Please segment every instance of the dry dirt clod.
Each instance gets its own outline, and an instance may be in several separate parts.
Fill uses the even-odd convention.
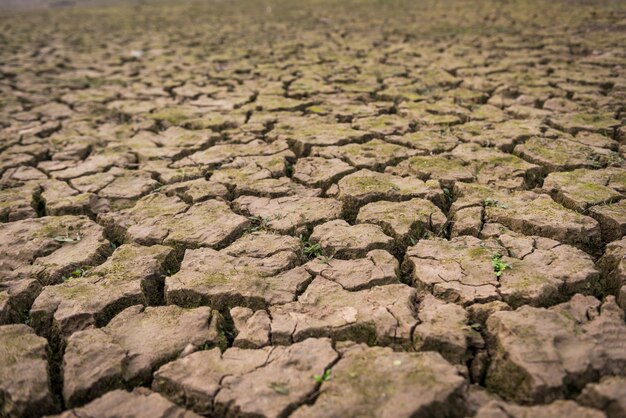
[[[306,402],[315,391],[317,386],[314,376],[323,374],[338,358],[328,339],[308,339],[287,347],[268,347],[256,350],[231,348],[222,353],[217,349],[197,352],[179,360],[169,363],[157,371],[152,387],[176,403],[181,404],[203,415],[228,416],[251,416],[280,417]]]
[[[612,295],[603,303],[590,296],[575,295],[569,302],[547,309],[524,306],[514,311],[493,313],[487,322],[487,335],[491,342],[492,356],[486,379],[486,386],[506,399],[524,403],[546,402],[568,396],[572,391],[581,390],[586,383],[595,381],[601,375],[623,374],[626,369],[626,353],[623,342],[626,335],[626,326],[624,322],[624,313],[617,305]]]
[[[51,338],[55,332],[64,340],[73,333],[87,328],[104,326],[115,315],[130,306],[138,304],[151,305],[161,304],[163,297],[164,275],[177,265],[172,248],[158,245],[150,247],[144,247],[134,244],[124,244],[116,249],[109,259],[99,266],[88,270],[77,270],[75,275],[70,274],[63,283],[53,286],[46,286],[36,299],[31,309],[32,324],[39,334]]]
[[[153,417],[170,418],[199,418],[200,416],[192,412],[179,407],[158,394],[144,388],[137,388],[131,392],[119,389],[111,391],[96,399],[84,406],[71,409],[59,415],[49,416],[56,418],[70,418],[78,416],[86,416],[102,418],[110,418],[122,416],[131,416],[139,418],[149,418]]]
[[[221,328],[220,314],[204,307],[185,309],[176,306],[146,307],[135,305],[124,310],[111,320],[105,327],[76,332],[68,338],[63,359],[63,396],[66,406],[81,405],[113,389],[150,382],[153,373],[159,366],[176,358],[183,352],[188,344],[198,347],[206,346],[215,346],[224,344]]]
[[[580,250],[545,238],[503,234],[497,239],[482,240],[468,236],[454,238],[449,241],[441,239],[423,240],[407,250],[403,267],[417,288],[430,291],[439,298],[466,306],[475,303],[502,301],[514,307],[527,304],[535,306],[549,306],[565,300],[579,292],[593,293],[599,286],[599,273],[595,268],[592,258]],[[494,271],[494,257],[500,262],[501,271]]]
[[[293,301],[298,293],[302,291],[313,278],[303,267],[295,267],[301,258],[299,241],[292,237],[286,237],[263,232],[257,232],[243,237],[225,249],[218,251],[206,248],[186,251],[179,271],[165,280],[165,296],[167,303],[188,306],[208,305],[217,309],[236,306],[245,306],[255,309],[264,308],[272,304]]]
[[[447,362],[437,353],[432,352],[416,353],[397,353],[388,348],[368,347],[364,345],[346,344],[338,348],[342,358],[332,367],[332,378],[323,384],[320,395],[313,404],[301,407],[292,415],[298,418],[324,416],[365,417],[387,416],[392,417],[428,416],[446,416],[461,415],[463,406],[462,397],[466,384],[455,368]]]
[[[0,412],[6,416],[34,417],[49,413],[54,413],[59,409],[53,394],[50,383],[48,347],[47,341],[43,338],[36,335],[34,330],[22,324],[0,326],[0,398],[2,402],[0,406]]]

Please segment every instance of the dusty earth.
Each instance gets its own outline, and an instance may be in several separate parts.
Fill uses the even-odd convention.
[[[30,417],[59,414],[64,417],[534,417],[626,417],[626,48],[626,3],[611,1],[518,1],[235,0],[86,6],[80,2],[47,2],[52,9],[0,10],[0,417]]]

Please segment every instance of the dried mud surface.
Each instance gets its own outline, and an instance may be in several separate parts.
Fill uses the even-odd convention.
[[[32,10],[0,9],[0,417],[487,417],[626,417],[626,49],[626,4],[608,1],[508,1],[310,0],[310,1],[107,2],[39,1],[19,4]]]

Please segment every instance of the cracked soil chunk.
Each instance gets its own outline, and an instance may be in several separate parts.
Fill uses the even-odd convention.
[[[494,146],[506,152],[511,152],[517,144],[525,141],[534,136],[541,135],[542,129],[540,121],[532,120],[508,120],[501,123],[492,124],[481,122],[471,122],[455,127],[454,132],[460,139],[472,142],[477,143],[483,146]]]
[[[493,352],[486,379],[487,387],[504,398],[523,403],[546,402],[566,396],[577,389],[582,389],[586,383],[595,381],[602,374],[623,374],[626,369],[626,352],[623,347],[626,336],[626,325],[624,321],[624,312],[616,305],[614,297],[609,296],[603,304],[591,296],[576,295],[571,301],[548,309],[525,306],[513,311],[503,311],[492,314],[487,323],[487,335],[492,341],[491,348]]]
[[[22,324],[0,326],[0,401],[0,413],[4,416],[34,417],[56,412],[58,407],[50,386],[50,378],[48,370],[48,344],[45,339],[36,335],[34,330]]]
[[[608,136],[612,135],[613,129],[621,124],[619,120],[614,119],[614,114],[612,113],[568,113],[553,117],[550,117],[549,122],[557,128],[572,134],[576,134],[580,131],[587,131],[600,133]]]
[[[465,162],[447,155],[440,155],[431,156],[416,156],[403,161],[394,167],[388,167],[384,170],[389,173],[404,177],[416,177],[424,181],[431,179],[436,179],[444,187],[452,187],[456,181],[469,182],[475,180],[475,174],[472,166]]]
[[[480,215],[483,222],[499,223],[519,233],[530,235],[537,235],[587,249],[594,248],[601,242],[600,224],[592,218],[566,208],[554,201],[547,195],[529,191],[511,192],[495,191],[479,185],[456,183],[454,191],[455,201],[452,205],[451,210],[453,225],[452,229],[453,235],[460,233],[469,221],[480,224]],[[467,231],[476,236],[479,231],[475,228]]]
[[[246,348],[260,348],[270,344],[270,329],[271,321],[267,312],[263,310],[252,311],[252,309],[243,307],[232,307],[230,313],[236,334],[235,338],[233,342],[233,347]]]
[[[295,153],[299,156],[308,156],[313,146],[336,146],[356,142],[361,142],[370,137],[369,133],[352,128],[350,125],[331,122],[321,118],[294,117],[278,123],[271,132],[272,137],[278,139],[283,139],[289,142]]]
[[[226,199],[229,193],[228,189],[222,184],[208,181],[202,178],[175,183],[167,186],[162,190],[166,195],[171,196],[175,195],[179,197],[184,201],[191,204],[210,199]]]
[[[417,155],[428,154],[437,154],[443,152],[452,150],[459,143],[458,138],[448,133],[443,133],[437,130],[419,130],[421,131],[408,133],[401,136],[390,136],[385,138],[386,141],[415,149],[420,153]]]
[[[438,353],[432,352],[417,353],[395,352],[388,348],[368,347],[364,345],[347,344],[338,348],[341,356],[339,360],[332,368],[331,379],[322,384],[321,393],[313,404],[301,406],[292,416],[298,418],[326,416],[331,417],[381,417],[390,418],[438,416],[442,417],[459,415],[463,408],[462,396],[466,384],[455,368],[443,359]]]
[[[436,296],[445,300],[464,305],[502,300],[513,307],[528,304],[535,306],[548,306],[566,300],[577,292],[588,292],[599,286],[599,273],[594,266],[593,259],[579,249],[540,237],[527,237],[502,234],[499,239],[481,240],[468,236],[454,238],[449,241],[441,239],[431,240],[422,240],[407,250],[402,269],[409,272],[414,285],[419,289],[429,290]],[[501,255],[501,261],[507,265],[498,277],[491,262],[497,253]]]
[[[283,141],[276,141],[269,144],[260,140],[255,140],[245,144],[221,144],[215,145],[202,151],[197,152],[177,161],[170,166],[173,168],[177,168],[199,166],[209,168],[217,166],[232,161],[237,157],[252,156],[266,156],[280,153],[289,149],[287,143]]]
[[[130,417],[143,418],[199,418],[200,416],[177,406],[160,395],[152,392],[144,388],[138,388],[130,392],[123,390],[114,390],[107,393],[84,406],[72,409],[50,418],[70,418],[81,417],[104,418]]]
[[[373,287],[374,286],[397,283],[399,275],[399,264],[395,257],[383,250],[372,250],[366,254],[363,258],[352,259],[348,260],[332,259],[328,260],[317,258],[309,262],[304,266],[311,274],[316,275],[340,284],[343,289],[354,291]]]
[[[621,199],[626,191],[626,175],[622,169],[613,168],[609,168],[604,170],[593,170],[581,169],[568,172],[561,172],[549,174],[544,181],[543,189],[552,195],[556,201],[562,204],[567,208],[583,212],[593,206],[613,202]]]
[[[619,239],[626,235],[626,200],[621,200],[614,204],[593,206],[590,210],[590,216],[597,220],[599,222],[602,233],[602,237],[605,242]]]
[[[337,147],[332,146],[328,147],[313,147],[311,151],[311,155],[327,158],[338,158],[357,168],[365,168],[373,170],[382,170],[388,165],[392,165],[417,153],[417,151],[399,145],[388,143],[379,139],[375,139],[363,144],[350,144]]]
[[[435,351],[452,363],[466,363],[470,356],[468,350],[470,346],[475,345],[482,346],[482,339],[478,333],[470,328],[468,322],[468,314],[463,308],[455,304],[442,302],[428,293],[419,301],[418,316],[420,323],[415,327],[413,339],[414,347],[417,351]]]
[[[480,408],[475,416],[477,418],[542,418],[565,417],[596,418],[604,418],[605,416],[602,412],[591,408],[581,406],[572,401],[567,401],[559,400],[546,405],[528,406],[522,406],[514,404],[510,404],[500,401],[493,401]]]
[[[407,201],[397,202],[380,201],[367,204],[360,209],[356,218],[357,222],[362,223],[372,223],[381,226],[385,234],[391,236],[399,242],[405,245],[411,242],[411,238],[416,240],[428,232],[432,233],[437,236],[441,234],[447,221],[446,217],[440,209],[430,201],[422,199],[412,199]]]
[[[0,325],[24,322],[27,318],[27,314],[37,295],[41,292],[42,286],[36,279],[25,279],[11,280],[10,278],[7,280],[0,280]]]
[[[69,279],[55,286],[46,286],[33,304],[31,314],[33,326],[40,335],[51,337],[53,332],[57,332],[64,338],[68,338],[74,332],[95,326],[102,327],[115,315],[130,306],[139,304],[152,305],[162,303],[164,275],[176,266],[173,250],[169,247],[160,246],[144,247],[134,244],[126,244],[117,248],[110,258],[99,266],[89,270],[80,277]]]
[[[621,240],[612,242],[607,245],[603,256],[598,260],[597,267],[602,272],[603,285],[606,292],[612,294],[616,294],[622,286],[626,286],[626,238],[622,238]]]
[[[543,167],[546,172],[564,171],[582,168],[597,168],[606,165],[606,160],[609,154],[604,150],[599,148],[595,148],[563,138],[553,138],[533,137],[524,143],[516,146],[514,151],[516,155],[532,163]]]
[[[0,224],[0,269],[7,279],[16,278],[35,278],[44,285],[59,283],[65,275],[78,268],[97,265],[104,261],[111,251],[109,242],[105,239],[103,228],[86,217],[80,216],[58,216],[23,220],[4,224]]]
[[[243,216],[233,213],[225,202],[216,200],[209,200],[197,203],[189,207],[178,197],[169,197],[159,194],[151,194],[139,200],[134,207],[122,211],[100,214],[98,219],[115,237],[124,242],[136,242],[143,245],[165,244],[185,248],[210,247],[222,247],[233,241],[249,225],[249,221]]]
[[[602,379],[600,382],[587,385],[577,399],[580,404],[598,409],[606,412],[608,418],[621,418],[626,416],[626,377],[610,376]]]
[[[234,205],[237,210],[262,219],[266,219],[268,228],[282,234],[298,234],[318,224],[340,218],[342,209],[341,203],[334,199],[304,196],[289,196],[275,199],[247,196],[242,196],[234,201]]]
[[[381,227],[377,225],[365,224],[349,225],[345,220],[334,220],[315,227],[309,239],[312,242],[320,244],[323,249],[326,256],[330,256],[347,259],[364,257],[370,251],[376,249],[382,249],[389,250],[393,242],[393,238],[385,235]]]
[[[131,206],[134,201],[140,198],[159,186],[159,183],[153,179],[150,173],[142,171],[129,171],[117,177],[105,187],[98,192],[99,196],[110,200],[115,203],[118,207],[124,207]]]
[[[218,309],[241,305],[253,308],[262,308],[270,304],[290,302],[311,280],[310,274],[302,267],[293,268],[300,258],[300,249],[296,238],[260,233],[256,233],[242,238],[226,249],[219,251],[208,249],[187,250],[180,269],[175,275],[166,278],[165,293],[167,302],[185,306],[195,306],[206,304]]]
[[[341,160],[336,158],[307,157],[305,158],[299,158],[294,166],[293,179],[309,187],[315,187],[326,188],[343,176],[356,171],[356,169]]]
[[[385,173],[380,173],[364,169],[344,177],[328,190],[328,194],[344,202],[344,211],[349,215],[355,215],[359,208],[368,203],[380,200],[397,201],[409,200],[415,198],[423,198],[438,201],[442,193],[437,184],[430,182],[426,183],[416,178],[400,177]]]
[[[402,284],[391,284],[353,292],[343,289],[340,284],[317,276],[296,301],[284,304],[270,306],[269,310],[272,321],[271,327],[272,341],[278,344],[286,344],[303,340],[309,337],[329,337],[335,340],[351,340],[370,344],[387,345],[399,348],[408,348],[411,344],[410,337],[412,328],[417,322],[415,311],[416,293],[414,289]]]
[[[468,164],[475,176],[478,183],[493,185],[498,187],[514,189],[520,189],[534,186],[537,182],[541,173],[540,167],[525,161],[517,156],[503,152],[493,148],[479,146],[475,144],[461,144],[449,154]]]
[[[56,171],[51,172],[52,177],[62,180],[68,180],[87,175],[95,174],[109,169],[115,167],[125,168],[132,164],[136,163],[136,158],[133,154],[122,149],[111,148],[91,155],[86,159],[73,166]]]
[[[37,218],[36,201],[41,192],[41,186],[35,182],[31,182],[19,187],[0,189],[0,222],[11,222],[29,218]]]
[[[140,199],[133,207],[117,212],[103,213],[98,216],[98,221],[108,229],[110,234],[120,241],[134,241],[144,245],[148,245],[161,244],[167,235],[167,231],[162,227],[164,223],[171,219],[176,215],[185,211],[188,207],[182,200],[176,197],[168,197],[161,194],[157,193],[148,195]]]
[[[308,339],[288,347],[280,346],[251,350],[231,348],[222,353],[217,349],[197,352],[163,366],[156,372],[153,384],[153,388],[174,402],[191,409],[200,414],[219,417],[238,416],[281,417],[307,401],[317,388],[314,376],[321,375],[338,357],[328,339]]]
[[[201,307],[194,309],[185,309],[175,306],[145,307],[137,305],[126,309],[111,320],[106,327],[75,332],[68,340],[63,359],[63,395],[66,405],[71,406],[83,404],[112,389],[126,387],[124,385],[150,381],[152,373],[163,364],[178,357],[188,345],[198,348],[205,345],[214,346],[222,344],[219,314],[206,307]]]

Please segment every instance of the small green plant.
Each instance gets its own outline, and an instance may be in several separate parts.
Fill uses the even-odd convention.
[[[498,202],[498,201],[490,197],[488,197],[484,199],[483,204],[484,207],[497,206]]]
[[[158,182],[158,186],[156,188],[152,189],[151,194],[155,194],[160,192],[167,186]]]
[[[286,176],[288,177],[292,177],[294,172],[294,167],[292,164],[288,163],[286,165]]]
[[[24,320],[24,324],[29,325],[30,325],[32,319],[31,315],[30,310],[27,309],[23,311],[23,317],[25,318]]]
[[[76,278],[78,277],[82,277],[85,271],[81,268],[78,268],[76,269],[70,273],[71,276]]]
[[[321,257],[323,254],[321,245],[317,243],[307,243],[303,249],[304,252],[307,256],[312,257]]]
[[[331,379],[331,371],[326,369],[322,375],[314,375],[314,380],[319,384],[321,384]]]
[[[496,200],[490,197],[484,199],[483,204],[484,207],[499,207],[505,209],[509,207],[505,204],[499,203],[498,200]]]
[[[64,281],[71,280],[69,279],[83,277],[85,273],[89,270],[89,267],[79,267],[81,268],[77,268],[71,272],[67,276],[63,276],[62,279]]]
[[[512,269],[511,265],[502,261],[502,256],[500,253],[496,253],[492,256],[491,260],[494,271],[496,275],[496,277],[501,277],[502,273],[507,269]]]
[[[266,231],[269,227],[269,218],[256,216],[251,216],[247,218],[252,222],[252,226],[247,231],[251,233],[261,231]]]
[[[289,393],[289,389],[285,386],[279,383],[274,382],[270,382],[267,386],[275,392],[281,395],[288,395]]]
[[[310,259],[315,258],[323,257],[324,255],[322,247],[319,243],[312,243],[300,236],[300,241],[303,253]]]
[[[322,263],[328,265],[330,265],[330,260],[331,262],[334,256],[333,255],[329,256],[321,255],[323,256],[317,256],[317,259]]]

